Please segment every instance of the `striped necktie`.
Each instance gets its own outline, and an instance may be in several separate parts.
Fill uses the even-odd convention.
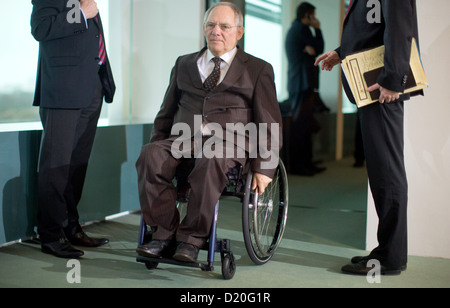
[[[100,32],[99,37],[99,55],[98,53],[99,63],[100,65],[105,63],[106,59],[106,50],[103,36]],[[98,16],[94,18],[95,19],[100,29],[100,26]]]

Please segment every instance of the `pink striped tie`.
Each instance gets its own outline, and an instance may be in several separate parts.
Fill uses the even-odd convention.
[[[106,51],[104,42],[103,37],[100,33],[99,44],[99,57],[101,64],[104,64],[106,60]]]
[[[98,57],[100,62],[100,65],[105,63],[106,59],[106,50],[104,42],[103,36],[100,32],[99,37],[99,53]],[[94,18],[99,26],[100,27],[99,23],[98,16]]]

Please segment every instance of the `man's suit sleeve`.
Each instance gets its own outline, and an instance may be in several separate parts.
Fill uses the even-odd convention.
[[[385,55],[385,65],[383,70],[377,81],[383,87],[392,91],[401,92],[405,90],[406,81],[405,77],[409,72],[409,66],[411,51],[411,44],[413,36],[415,17],[413,13],[413,8],[410,1],[404,0],[400,1],[382,0],[382,11],[385,24],[384,40],[384,44],[386,48]]]
[[[259,138],[267,138],[267,147],[263,146],[262,150],[266,147],[268,151],[261,151],[261,146],[258,150],[258,158],[252,160],[251,166],[253,172],[261,173],[271,178],[274,176],[275,170],[278,165],[279,155],[279,151],[282,146],[282,118],[276,94],[276,89],[274,81],[274,74],[272,66],[266,62],[255,85],[253,106],[254,120],[258,128],[261,128],[261,124],[267,125],[267,134],[258,134]],[[278,130],[273,130],[272,124],[278,125]],[[258,144],[260,145],[261,140],[258,140]]]
[[[79,13],[80,19],[79,21],[69,22],[68,18],[69,14],[75,7],[65,7],[65,1],[61,0],[33,0],[33,9],[31,17],[31,31],[34,38],[39,42],[63,38],[73,36],[86,31],[86,25],[81,9]]]
[[[170,136],[175,114],[178,108],[178,103],[180,98],[180,94],[179,90],[177,86],[177,69],[179,60],[178,58],[177,62],[171,72],[169,85],[165,94],[161,108],[156,117],[153,127],[150,142],[152,142],[169,138]]]
[[[324,52],[324,41],[321,29],[315,29],[316,36],[314,38],[314,43],[313,47],[314,47],[316,52],[316,56],[318,56]]]

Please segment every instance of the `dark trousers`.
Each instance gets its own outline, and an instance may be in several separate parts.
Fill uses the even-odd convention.
[[[355,131],[355,139],[354,137],[355,143],[355,148],[354,152],[355,164],[358,164],[363,165],[365,160],[363,142],[362,136],[361,127],[359,116],[357,116]]]
[[[232,158],[227,158],[224,154],[224,158],[208,158],[204,155],[200,158],[175,158],[172,154],[172,139],[153,142],[143,147],[136,164],[138,176],[139,197],[144,220],[154,231],[152,238],[158,240],[175,240],[202,247],[209,235],[214,216],[214,208],[227,183],[226,172],[239,164],[244,165],[247,158],[237,158],[237,154]],[[191,188],[186,216],[181,223],[176,205],[177,191],[172,181],[180,164],[185,163],[185,159],[193,163],[193,168],[187,179]],[[227,145],[223,144],[223,149],[225,154]],[[194,153],[192,157],[197,157]],[[231,145],[235,149],[235,146]]]
[[[43,243],[53,242],[79,231],[80,227],[78,221],[79,217],[77,206],[80,201],[89,159],[102,106],[102,86],[99,78],[97,87],[91,103],[86,109],[60,109],[40,108],[40,116],[44,131],[41,142],[41,148],[39,161],[38,180],[39,197],[38,202],[38,232]]]
[[[307,91],[299,92],[289,94],[292,106],[292,118],[290,130],[290,158],[291,156],[290,165],[291,163],[290,169],[294,172],[303,172],[312,167],[313,163],[313,134],[317,129],[317,123],[314,117],[314,93],[311,89]]]
[[[369,254],[372,258],[377,259],[385,266],[399,267],[407,264],[407,210],[408,188],[407,179],[404,162],[404,110],[403,101],[398,102],[381,104],[377,103],[363,107],[358,110],[361,125],[365,155],[370,187],[374,201],[379,221],[377,236],[379,245]]]

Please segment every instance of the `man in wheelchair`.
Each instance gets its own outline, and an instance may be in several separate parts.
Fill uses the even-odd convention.
[[[153,229],[152,240],[138,247],[137,252],[144,257],[172,257],[178,261],[197,262],[198,250],[206,243],[214,217],[214,207],[226,185],[228,170],[238,165],[244,166],[251,157],[250,167],[254,174],[252,187],[262,193],[271,181],[278,163],[278,153],[281,146],[281,116],[277,100],[273,69],[269,63],[246,53],[236,45],[244,33],[242,12],[234,5],[227,2],[220,2],[211,7],[205,14],[203,28],[207,46],[198,52],[179,57],[171,73],[170,82],[160,110],[154,122],[150,143],[144,146],[136,164],[141,208],[145,223]],[[173,182],[178,166],[187,162],[194,165],[187,178],[191,189],[186,215],[182,222],[176,206],[177,192]],[[234,132],[231,136],[226,133],[230,123],[246,130]],[[236,142],[234,136],[239,134],[245,142]],[[276,164],[269,164],[273,159],[276,154]]]

